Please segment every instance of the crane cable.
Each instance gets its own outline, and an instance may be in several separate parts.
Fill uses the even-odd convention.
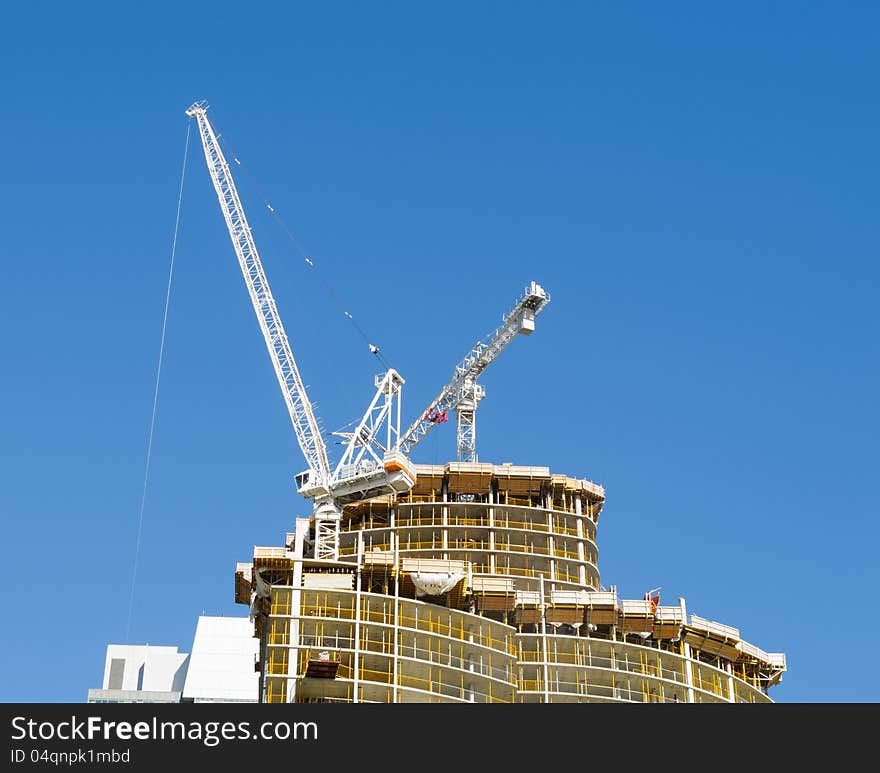
[[[125,642],[129,641],[137,572],[142,533],[143,521],[149,474],[161,373],[165,342],[177,240],[178,235],[191,123],[187,120],[187,128],[174,230],[172,242],[170,263],[164,309],[157,368],[147,446],[142,491],[139,509],[137,534],[125,635]]]
[[[220,143],[226,147],[235,163],[242,171],[277,224],[283,231],[310,269],[314,271],[330,297],[354,327],[367,345],[371,353],[377,357],[386,369],[391,369],[391,365],[385,357],[378,346],[373,343],[351,313],[345,306],[337,293],[313,259],[306,253],[295,236],[265,195],[260,187],[242,163],[227,141],[218,134],[217,138]]]

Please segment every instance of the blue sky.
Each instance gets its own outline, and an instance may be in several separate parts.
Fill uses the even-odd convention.
[[[778,701],[880,701],[880,675],[839,654],[880,634],[873,608],[878,579],[878,260],[877,237],[879,10],[872,4],[549,3],[291,3],[19,5],[5,13],[0,196],[4,220],[2,303],[4,398],[0,404],[0,508],[6,600],[0,659],[0,700],[80,702],[101,681],[105,645],[125,641],[137,525],[188,104],[207,98],[213,122],[363,327],[405,378],[404,415],[409,421],[425,407],[475,340],[490,331],[529,279],[538,280],[553,296],[532,337],[516,339],[481,379],[488,393],[477,416],[480,460],[541,465],[603,484],[608,495],[599,530],[600,572],[628,598],[660,585],[664,602],[684,597],[691,612],[740,628],[744,638],[765,650],[786,652],[790,671],[773,694]],[[307,507],[291,485],[303,462],[193,133],[190,149],[129,641],[190,647],[198,614],[245,615],[233,601],[233,567],[258,545],[275,545]],[[239,187],[304,379],[325,426],[332,430],[359,416],[370,399],[377,361],[240,177]],[[454,455],[453,422],[433,431],[412,454],[416,462],[444,462]]]

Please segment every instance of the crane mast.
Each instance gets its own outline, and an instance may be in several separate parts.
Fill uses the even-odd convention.
[[[530,335],[535,327],[535,318],[550,301],[550,296],[540,285],[532,281],[510,310],[502,318],[501,326],[474,346],[454,369],[452,377],[428,408],[408,429],[401,438],[400,450],[407,455],[438,422],[438,418],[444,420],[450,408],[456,412],[457,422],[457,456],[459,461],[476,462],[476,410],[480,401],[485,395],[485,389],[476,381],[479,376],[518,334]]]

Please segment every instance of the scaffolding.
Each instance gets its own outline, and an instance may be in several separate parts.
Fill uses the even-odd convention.
[[[339,561],[320,560],[310,551],[315,523],[304,517],[282,547],[256,547],[252,562],[235,565],[235,601],[249,604],[260,647],[261,699],[266,702],[628,702],[765,703],[786,669],[785,654],[766,652],[742,639],[738,629],[687,612],[685,601],[661,606],[659,595],[629,600],[599,585],[596,531],[605,491],[594,483],[548,472],[547,468],[465,463],[417,467],[417,486],[403,497],[384,496],[346,506],[339,530]]]

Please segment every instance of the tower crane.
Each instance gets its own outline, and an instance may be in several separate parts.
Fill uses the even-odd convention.
[[[186,109],[187,116],[196,119],[207,165],[227,227],[295,432],[299,446],[309,468],[295,477],[299,493],[313,502],[315,525],[315,558],[338,560],[338,538],[342,507],[346,503],[383,494],[407,492],[415,483],[415,473],[410,462],[400,450],[400,398],[404,379],[392,368],[374,379],[376,394],[354,432],[348,433],[346,446],[338,465],[332,470],[314,411],[298,369],[229,167],[207,115],[208,104],[202,100]]]
[[[535,317],[550,303],[550,296],[540,285],[532,280],[513,306],[502,318],[502,325],[493,332],[479,341],[455,367],[451,378],[427,409],[406,431],[401,438],[400,449],[408,455],[432,427],[447,420],[449,409],[455,410],[457,421],[457,457],[459,461],[476,462],[476,408],[485,395],[485,389],[477,382],[477,378],[518,334],[530,335],[535,330]]]
[[[301,377],[228,164],[207,115],[208,103],[200,100],[185,110],[187,117],[196,118],[207,166],[257,319],[275,371],[299,445],[309,468],[294,477],[299,494],[312,501],[315,526],[314,558],[338,561],[339,528],[344,504],[381,495],[407,493],[413,486],[417,475],[407,455],[434,425],[446,421],[450,408],[457,413],[459,461],[476,461],[476,407],[486,393],[476,379],[518,334],[528,335],[535,329],[535,316],[544,309],[551,298],[534,280],[502,319],[502,326],[476,344],[454,369],[452,378],[426,410],[404,434],[400,431],[401,397],[404,380],[393,367],[374,378],[375,395],[353,432],[337,433],[347,439],[339,463],[332,468],[314,410]]]

